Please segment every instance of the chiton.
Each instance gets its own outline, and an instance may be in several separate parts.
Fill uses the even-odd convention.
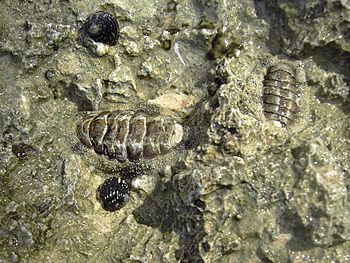
[[[107,211],[113,212],[121,208],[126,205],[126,204],[130,198],[130,192],[128,183],[124,179],[120,177],[112,177],[107,179],[98,187],[97,192],[97,199],[101,204],[102,207]]]
[[[296,113],[298,109],[297,98],[297,93],[295,72],[293,68],[289,65],[285,63],[281,63],[272,66],[268,69],[267,73],[263,82],[263,97],[262,95],[264,113],[267,119],[274,121],[282,126],[286,126],[290,124],[294,119]]]
[[[184,134],[184,127],[169,117],[148,115],[143,112],[125,111],[106,111],[103,112],[91,114],[83,118],[77,125],[77,135],[80,141],[86,146],[93,149],[97,153],[120,162],[128,161],[138,161],[142,159],[148,159],[168,153],[179,144],[183,140]]]
[[[90,15],[89,16],[83,26],[81,32],[82,32],[83,42],[84,43],[86,42],[85,38],[88,37],[92,39],[96,42],[103,43],[111,46],[116,45],[117,41],[119,37],[119,26],[117,21],[114,16],[108,13],[103,11],[99,11]]]

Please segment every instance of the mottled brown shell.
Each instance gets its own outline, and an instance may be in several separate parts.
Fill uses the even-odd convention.
[[[271,66],[268,70],[267,74],[265,75],[262,100],[263,100],[263,108],[266,118],[270,120],[275,121],[283,126],[289,125],[294,119],[296,113],[298,109],[296,89],[296,84],[295,73],[293,69],[290,65],[283,63]]]
[[[142,112],[124,111],[107,111],[89,115],[83,118],[77,125],[77,135],[80,141],[86,146],[94,149],[96,153],[103,155],[121,162],[128,161],[138,161],[142,159],[148,159],[168,153],[182,141],[184,133],[183,127],[174,120],[170,118],[162,116],[149,116]]]

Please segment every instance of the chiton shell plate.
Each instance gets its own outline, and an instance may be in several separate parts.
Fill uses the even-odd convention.
[[[288,64],[284,63],[280,63],[270,67],[267,72],[267,73],[263,82],[263,93],[262,97],[264,113],[267,119],[274,121],[278,123],[282,126],[286,126],[290,124],[295,118],[296,112],[298,111],[297,96],[296,80],[295,73],[294,69]]]
[[[77,136],[84,145],[89,148],[93,148],[96,153],[107,156],[108,158],[116,160],[120,162],[128,161],[138,161],[142,159],[148,159],[168,153],[179,144],[183,140],[184,132],[183,126],[178,123],[173,119],[168,117],[148,115],[143,112],[125,111],[104,111],[106,112],[94,113],[89,115],[81,119],[77,126]]]

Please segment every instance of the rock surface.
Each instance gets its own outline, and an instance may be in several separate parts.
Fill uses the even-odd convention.
[[[123,1],[119,0],[95,1],[53,1],[43,0],[33,1],[5,0],[0,3],[0,262],[306,262],[348,262],[350,258],[349,188],[350,184],[350,99],[349,94],[350,72],[350,13],[348,1],[324,0],[299,1],[273,0],[242,1],[234,0]],[[161,113],[176,118],[185,128],[185,140],[174,153],[163,156],[151,163],[136,163],[129,166],[106,159],[83,147],[75,135],[76,122],[86,113],[105,110],[142,110],[150,114]],[[268,67],[278,63],[288,63],[296,72],[299,110],[293,123],[285,127],[278,127],[264,117],[261,98],[264,78]],[[89,14],[101,10],[114,14],[120,26],[120,38],[115,46],[96,45],[94,50],[79,44],[79,30]],[[126,206],[114,213],[104,211],[96,198],[96,189],[106,178],[122,175],[131,187],[130,199]]]

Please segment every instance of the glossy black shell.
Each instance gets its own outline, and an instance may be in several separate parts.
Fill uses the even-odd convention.
[[[113,212],[125,206],[128,201],[130,197],[130,193],[128,184],[123,178],[119,177],[112,177],[107,179],[98,187],[97,194],[97,198],[101,204],[103,208],[107,211]]]
[[[296,81],[294,69],[289,65],[285,63],[280,63],[270,67],[265,75],[262,100],[263,100],[263,107],[264,113],[267,119],[274,121],[278,123],[282,126],[286,126],[292,123],[298,110]]]
[[[83,26],[82,30],[83,38],[88,37],[92,39],[96,42],[98,42],[113,46],[116,45],[117,41],[119,37],[119,26],[117,21],[114,16],[106,12],[100,11],[89,15],[89,16]]]

